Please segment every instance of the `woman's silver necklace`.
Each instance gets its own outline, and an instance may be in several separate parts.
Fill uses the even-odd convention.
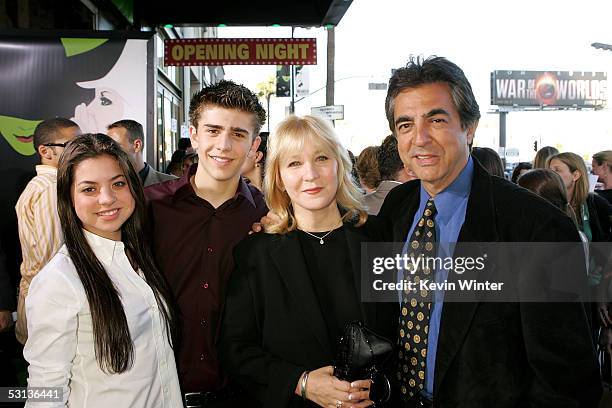
[[[324,243],[324,239],[334,231],[336,227],[333,228],[322,236],[318,236],[314,234],[304,230],[301,230],[305,233],[319,240],[319,242],[322,246]]]

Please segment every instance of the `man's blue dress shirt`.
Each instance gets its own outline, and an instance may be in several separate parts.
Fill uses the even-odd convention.
[[[465,220],[467,205],[472,183],[473,173],[473,158],[469,157],[467,164],[456,179],[444,190],[433,198],[437,212],[435,219],[435,225],[438,248],[437,257],[443,258],[452,255],[456,243],[462,226]],[[425,388],[428,394],[433,395],[434,373],[444,294],[444,290],[435,290],[433,297],[434,301],[430,316],[426,367]],[[412,225],[408,233],[404,247],[404,252],[407,252],[408,240],[412,235],[417,223],[423,215],[426,203],[431,197],[421,185],[420,192],[420,202],[419,207],[414,217]],[[448,269],[435,269],[434,274],[435,282],[444,282],[448,276]]]

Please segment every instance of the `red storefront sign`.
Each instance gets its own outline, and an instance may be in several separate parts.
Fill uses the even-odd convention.
[[[316,38],[256,38],[242,39],[202,38],[200,39],[183,39],[165,40],[165,54],[164,65],[169,66],[186,66],[190,65],[203,66],[230,65],[317,65]]]

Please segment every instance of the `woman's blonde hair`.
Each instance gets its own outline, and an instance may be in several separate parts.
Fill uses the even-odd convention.
[[[553,159],[557,159],[567,165],[571,173],[577,171],[580,173],[580,177],[576,180],[572,195],[569,200],[571,206],[574,211],[577,220],[580,226],[582,226],[582,211],[588,197],[589,191],[588,171],[583,159],[577,154],[570,152],[563,152],[549,157],[548,162],[549,166]]]
[[[352,164],[347,151],[341,144],[331,125],[326,121],[317,117],[308,115],[303,117],[290,116],[281,122],[274,133],[269,136],[264,182],[264,191],[267,205],[270,210],[280,217],[280,222],[266,227],[266,232],[283,234],[296,229],[297,224],[289,196],[283,188],[280,173],[280,162],[282,158],[302,150],[306,141],[312,142],[319,146],[328,154],[338,162],[338,183],[336,195],[336,201],[342,214],[342,222],[352,221],[358,226],[363,224],[367,218],[367,214],[359,198],[361,195],[351,176]]]
[[[558,149],[551,146],[545,146],[540,149],[537,152],[533,162],[533,169],[542,168],[548,168],[548,164],[551,156],[555,155],[559,153]]]

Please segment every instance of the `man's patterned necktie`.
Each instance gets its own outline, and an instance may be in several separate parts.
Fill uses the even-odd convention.
[[[429,290],[420,290],[419,282],[425,279],[431,279],[433,271],[425,265],[425,258],[435,256],[435,245],[436,239],[434,219],[437,211],[432,197],[431,198],[427,201],[423,215],[416,226],[409,240],[407,249],[409,258],[415,259],[423,257],[422,263],[417,265],[413,263],[409,269],[404,271],[404,279],[409,280],[415,283],[413,291],[405,290],[402,295],[401,312],[399,323],[399,363],[397,377],[401,385],[402,399],[407,400],[424,389],[425,381],[427,349],[431,301],[431,294]]]

